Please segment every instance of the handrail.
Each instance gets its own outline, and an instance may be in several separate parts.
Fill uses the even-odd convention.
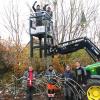
[[[45,11],[38,11],[40,12],[36,12],[32,14],[31,14],[30,18],[36,18],[43,17],[51,19],[53,18]],[[35,15],[39,14],[41,13],[41,15],[37,16]],[[47,15],[49,17],[44,16]]]

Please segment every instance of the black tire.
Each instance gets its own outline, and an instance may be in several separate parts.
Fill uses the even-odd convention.
[[[92,86],[100,86],[100,79],[88,79],[87,82],[87,86],[85,87],[86,95],[85,100],[88,100],[87,93],[88,89]]]

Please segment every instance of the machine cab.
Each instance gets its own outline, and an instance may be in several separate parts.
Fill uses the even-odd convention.
[[[30,28],[31,34],[34,34],[32,35],[37,34],[41,34],[46,33],[50,35],[52,35],[53,30],[52,27],[53,29],[53,24],[51,16],[45,11],[39,11],[41,12],[37,12],[35,13],[30,16]]]

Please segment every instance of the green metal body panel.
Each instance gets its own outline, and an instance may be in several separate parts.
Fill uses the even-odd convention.
[[[86,71],[90,72],[91,75],[100,75],[100,62],[96,62],[98,63],[95,63],[91,65],[86,66],[85,69]]]

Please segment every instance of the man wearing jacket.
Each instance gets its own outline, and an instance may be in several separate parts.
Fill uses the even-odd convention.
[[[37,2],[38,1],[35,1],[32,7],[32,8],[34,11],[35,13],[36,11],[36,18],[37,16],[36,21],[36,26],[42,26],[42,19],[41,15],[42,15],[41,11],[42,11],[40,7],[40,5],[37,5],[35,9],[35,6]]]
[[[49,65],[49,66],[46,71],[45,74],[46,77],[51,78],[56,77],[56,74],[57,76],[55,69],[54,71],[53,65]]]
[[[32,96],[33,92],[35,89],[34,85],[35,87],[35,82],[37,74],[33,68],[34,67],[30,66],[27,71],[25,71],[23,75],[23,79],[22,84],[23,88],[26,88],[27,98],[27,100],[32,100]]]
[[[83,65],[82,67],[79,61],[78,61],[75,63],[76,67],[75,71],[76,75],[76,79],[79,84],[82,85],[86,84],[86,72],[83,67]]]
[[[64,86],[64,100],[73,100],[73,93],[71,89],[67,84],[65,81]],[[66,79],[68,78],[73,79],[74,79],[74,76],[70,66],[69,65],[65,65],[65,69],[63,74],[62,77]]]

